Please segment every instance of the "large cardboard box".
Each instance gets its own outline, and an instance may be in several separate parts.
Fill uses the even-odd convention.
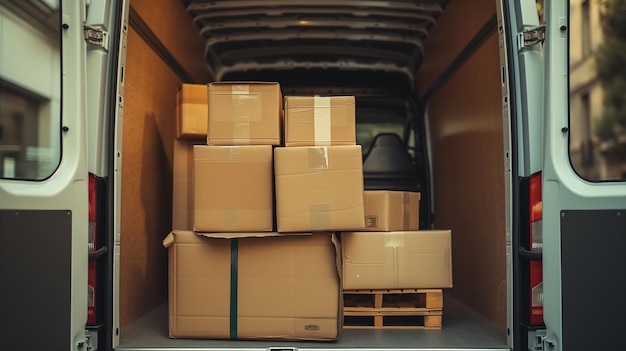
[[[396,231],[419,230],[419,215],[420,193],[416,192],[390,191],[382,190],[364,191],[365,231]]]
[[[272,146],[267,145],[245,146],[220,146],[194,145],[194,230],[200,232],[240,232],[273,231],[273,162]]]
[[[208,122],[208,105],[207,84],[182,84],[176,94],[177,104],[177,138],[194,139],[206,139]]]
[[[254,339],[315,340],[337,340],[342,330],[343,317],[339,246],[334,234],[326,233],[230,239],[219,238],[221,234],[206,234],[209,238],[186,231],[174,231],[162,242],[169,252],[169,337],[174,338]],[[241,235],[277,235],[248,233]]]
[[[423,231],[375,232],[341,232],[344,289],[392,289],[425,288],[452,288],[451,230],[427,230]]]
[[[268,82],[218,82],[208,84],[208,97],[209,107],[207,145],[281,145],[283,107],[282,109],[282,94],[278,83]]]
[[[362,156],[360,144],[351,146],[293,147],[275,147],[276,211],[278,232],[286,232],[336,230],[358,230],[364,228],[363,189]]]
[[[303,96],[287,96],[285,100],[285,146],[319,146],[342,145],[356,145],[355,109],[355,96],[309,97]]]
[[[194,205],[193,182],[193,145],[204,145],[206,139],[198,140],[175,139],[174,141],[173,172],[173,195],[172,218],[172,230],[193,230],[193,221],[194,215],[193,211]]]

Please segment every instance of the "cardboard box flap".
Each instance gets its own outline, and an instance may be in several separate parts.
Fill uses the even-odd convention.
[[[334,171],[341,170],[358,170],[362,169],[362,157],[360,144],[352,146],[334,146],[330,147],[324,146],[309,146],[285,148],[277,148],[274,150],[275,154],[275,160],[278,156],[284,161],[279,163],[275,162],[274,167],[278,176],[287,176],[297,174],[305,174],[310,173],[314,170],[325,170],[330,168]]]
[[[195,234],[209,238],[224,239],[252,238],[272,237],[276,237],[290,235],[288,236],[296,235],[309,236],[313,234],[311,232],[293,233],[264,232],[228,232],[224,233],[208,232],[195,232]]]
[[[169,248],[176,240],[175,239],[176,231],[173,231],[169,233],[163,241],[163,245],[165,248]]]

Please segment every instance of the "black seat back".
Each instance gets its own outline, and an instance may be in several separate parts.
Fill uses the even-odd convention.
[[[418,171],[407,150],[403,142],[397,134],[389,133],[383,133],[376,136],[368,153],[364,158],[363,168],[364,178],[364,186],[365,190],[388,190],[411,191],[418,191]]]

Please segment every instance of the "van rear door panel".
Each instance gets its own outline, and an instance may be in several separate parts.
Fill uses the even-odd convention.
[[[612,12],[603,13],[601,6],[617,3],[613,1],[546,1],[546,70],[544,119],[543,204],[543,289],[544,317],[547,333],[543,346],[547,350],[598,350],[623,349],[621,335],[626,307],[623,297],[626,286],[626,261],[622,252],[626,241],[626,222],[623,217],[626,203],[626,175],[615,171],[626,167],[626,157],[614,158],[619,142],[626,134],[615,128],[617,135],[615,140],[607,140],[598,130],[611,103],[603,98],[609,94],[611,77],[599,78],[597,55],[605,50],[603,36],[609,35],[604,17]],[[624,75],[617,66],[612,76],[619,77]]]
[[[83,36],[84,1],[13,1],[0,1],[0,130],[0,165],[0,273],[3,278],[0,291],[0,350],[71,350],[86,349],[85,330],[87,308],[88,190],[85,145],[86,141],[84,85],[83,79],[85,47]]]

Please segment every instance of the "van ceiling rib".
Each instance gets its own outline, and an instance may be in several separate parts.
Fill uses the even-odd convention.
[[[341,72],[358,71],[366,75],[378,75],[382,72],[394,72],[412,81],[423,57],[422,47],[448,0],[403,0],[387,1],[365,0],[272,0],[183,0],[199,33],[205,41],[205,57],[210,69],[214,72],[217,80],[228,80],[230,75],[239,76],[244,72],[265,72],[264,77],[274,70],[277,77],[289,80],[295,70],[324,70],[333,69],[333,76],[341,81]],[[345,77],[355,77],[351,72]],[[280,81],[288,84],[293,82]]]

